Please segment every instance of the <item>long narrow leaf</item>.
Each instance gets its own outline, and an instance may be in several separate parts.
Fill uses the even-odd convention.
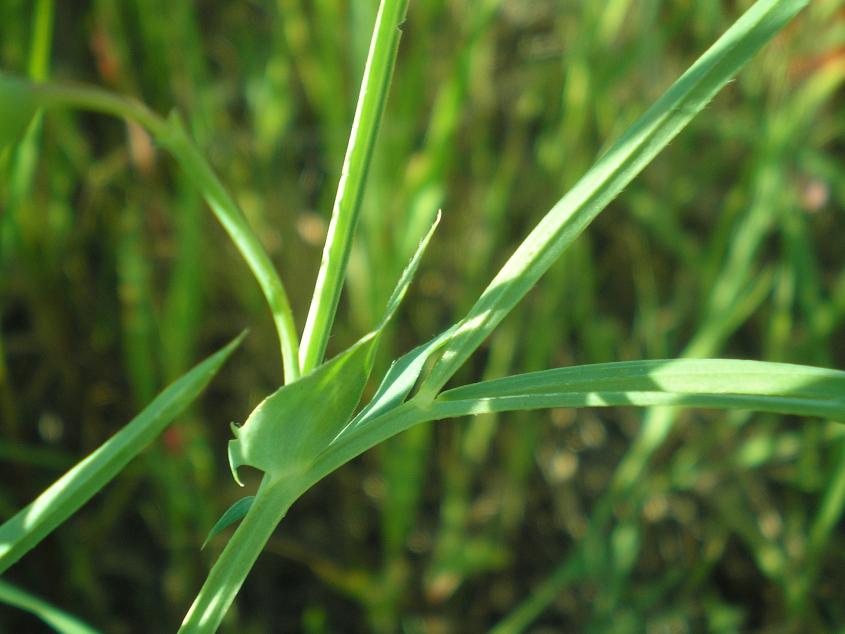
[[[338,437],[316,461],[310,477],[315,482],[341,465],[387,439],[422,422],[494,412],[555,408],[668,405],[722,409],[742,409],[827,418],[845,423],[845,372],[791,364],[713,359],[703,360],[635,361],[570,367],[525,374],[460,387],[445,392],[432,402],[418,397],[376,417]]]
[[[779,413],[824,417],[845,423],[845,372],[791,364],[754,361],[709,359],[703,360],[677,359],[608,363],[547,370],[483,382],[446,391],[438,397],[432,409],[437,417],[458,416],[491,412],[560,407],[583,407],[677,405],[689,407],[749,409]]]
[[[299,343],[291,306],[283,283],[268,254],[240,209],[191,139],[180,119],[172,114],[167,121],[165,131],[158,137],[163,146],[167,148],[178,161],[187,177],[200,192],[250,268],[269,305],[279,339],[284,371],[284,381],[289,384],[300,377],[298,354]]]
[[[306,373],[318,365],[323,358],[337,307],[348,261],[353,237],[358,220],[364,187],[384,109],[397,53],[401,32],[399,28],[405,17],[408,0],[382,0],[377,16],[346,153],[314,294],[304,330],[301,351],[302,372]]]
[[[123,469],[129,461],[144,449],[155,437],[199,395],[243,339],[242,334],[234,340],[199,364],[165,389],[139,414],[122,429],[60,478],[29,505],[0,526],[0,575],[82,506]]]
[[[438,402],[428,413],[435,419],[439,419],[496,412],[556,408],[638,406],[636,407],[672,406],[693,407],[715,409],[742,409],[783,414],[820,417],[845,422],[845,400],[837,400],[742,394],[693,394],[655,391],[635,391],[608,392],[597,391],[587,392],[536,393],[498,397]]]
[[[39,598],[11,584],[0,579],[0,602],[32,613],[61,634],[98,634],[96,630],[84,623],[76,617],[71,615]]]
[[[689,69],[668,90],[546,215],[511,256],[463,320],[422,389],[427,398],[432,398],[497,325],[514,307],[565,250],[596,217],[690,121],[758,50],[777,33],[806,5],[808,0],[759,0]]]
[[[845,398],[845,372],[841,371],[793,364],[742,360],[700,359],[669,359],[606,363],[545,370],[486,381],[449,390],[439,396],[438,401],[468,400],[531,394],[640,391],[665,392],[689,394],[740,394],[833,400]]]
[[[189,136],[178,116],[172,115],[166,121],[138,101],[122,97],[100,89],[83,85],[52,82],[34,84],[0,72],[0,150],[7,144],[14,141],[38,108],[77,108],[111,115],[139,123],[165,148],[175,157],[188,178],[201,194],[244,258],[260,287],[270,308],[279,339],[286,382],[292,382],[300,376],[298,335],[286,290],[269,256],[238,206]]]

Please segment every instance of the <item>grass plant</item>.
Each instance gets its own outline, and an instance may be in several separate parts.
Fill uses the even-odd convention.
[[[534,457],[561,488],[556,515],[571,543],[564,557],[523,600],[511,595],[473,622],[501,633],[524,631],[565,591],[579,585],[593,593],[592,611],[563,608],[580,627],[629,632],[682,619],[665,608],[670,594],[693,595],[738,539],[760,572],[785,598],[784,621],[792,627],[845,622],[814,602],[827,550],[845,505],[843,423],[845,419],[845,373],[830,346],[845,315],[842,274],[831,283],[818,256],[806,219],[793,214],[797,178],[808,209],[843,195],[794,172],[788,160],[845,79],[842,59],[793,66],[807,77],[795,91],[777,87],[789,60],[774,54],[749,82],[757,92],[772,83],[778,96],[759,139],[748,136],[750,110],[703,123],[698,139],[717,134],[755,149],[709,242],[669,210],[697,188],[696,177],[656,158],[691,149],[669,145],[774,37],[786,38],[808,0],[757,0],[725,31],[723,9],[703,2],[677,15],[719,38],[646,109],[619,103],[615,80],[653,57],[652,43],[634,40],[624,62],[602,60],[604,50],[624,35],[633,2],[584,3],[561,80],[519,92],[514,125],[497,130],[495,109],[470,122],[462,105],[492,103],[505,88],[484,82],[495,62],[492,34],[499,19],[531,22],[534,9],[491,0],[459,9],[462,46],[438,63],[424,35],[443,21],[452,4],[380,0],[378,7],[353,3],[349,49],[363,54],[349,63],[362,76],[342,167],[299,164],[276,175],[231,159],[237,192],[219,174],[220,153],[236,155],[238,132],[215,96],[231,88],[213,83],[199,43],[200,15],[185,7],[166,21],[143,3],[97,2],[94,53],[110,89],[47,79],[51,29],[58,7],[46,0],[35,4],[28,78],[0,73],[0,160],[7,175],[0,261],[26,260],[39,332],[56,345],[52,373],[76,388],[62,327],[51,323],[50,266],[65,257],[74,178],[99,192],[130,164],[140,179],[120,205],[113,274],[95,286],[119,285],[116,313],[129,389],[142,412],[0,526],[0,571],[2,575],[123,471],[86,528],[97,536],[131,508],[144,471],[128,462],[164,433],[146,464],[166,503],[164,530],[181,543],[165,593],[187,604],[181,632],[212,632],[221,627],[264,550],[292,553],[328,584],[362,605],[373,630],[425,630],[404,614],[414,582],[408,550],[425,500],[427,464],[436,451],[444,468],[439,524],[429,534],[431,558],[419,579],[425,597],[436,607],[484,573],[502,569],[524,554],[508,550],[528,506]],[[315,130],[332,162],[343,153],[338,127],[353,110],[339,96],[348,73],[328,61],[342,56],[337,31],[342,3],[279,1],[273,12],[282,26],[268,52],[244,35],[243,65],[262,55],[265,63],[249,69],[245,104],[255,128],[255,152],[277,168],[290,160],[296,107],[285,89],[298,73],[302,97],[324,129]],[[195,400],[243,339],[242,335],[188,371],[200,341],[194,323],[206,314],[203,287],[227,285],[254,316],[259,289],[275,330],[283,373],[257,365],[244,383],[255,408],[232,425],[227,454],[234,481],[249,490],[213,523],[212,506],[191,492],[190,477],[210,496],[219,488],[210,441],[195,413],[193,425],[165,428]],[[300,498],[346,464],[380,446],[380,476],[382,560],[373,573],[344,568],[279,538],[276,528]],[[652,533],[675,495],[677,521],[694,525],[690,490],[743,473],[731,495],[701,494],[722,522],[702,524],[701,549],[688,576],[654,564],[641,592],[634,577],[670,539]],[[160,147],[174,159],[174,235],[179,246],[161,302],[144,219],[162,213],[147,191],[161,185],[154,154]],[[585,448],[602,446],[608,433],[600,408],[646,408],[646,414],[615,463],[586,472],[595,501],[587,514],[570,481]],[[438,250],[439,227],[462,227],[473,239],[459,238],[457,261],[468,275],[451,320],[439,319],[434,296],[454,294],[454,284],[427,276],[424,253]],[[819,509],[800,508],[784,526],[752,472],[790,460],[797,465],[789,483],[819,495]],[[294,314],[310,297],[298,274],[287,288],[276,265],[279,241],[296,254],[292,233],[324,246],[300,342]],[[110,115],[126,122],[129,151],[93,161],[67,111]],[[250,288],[219,262],[211,275],[200,264],[209,230],[201,223],[199,195],[207,204],[257,282]],[[1,429],[15,451],[35,464],[68,464],[69,455],[41,458],[25,441],[4,347],[0,346]],[[541,175],[566,192],[543,217],[508,226],[509,210],[524,183],[528,202]],[[4,580],[0,601],[32,611],[61,631],[91,631],[88,626]],[[689,600],[713,631],[738,631],[748,616],[709,587],[703,598]],[[303,207],[327,201],[319,169],[339,181],[328,224],[309,212],[276,226],[268,209],[294,195]],[[579,452],[546,450],[535,410],[548,410],[564,429],[581,409]],[[763,310],[762,361],[721,358],[727,342]],[[119,93],[148,81],[148,71],[160,82],[156,102],[178,93],[191,116],[156,114],[153,108]],[[688,408],[725,411],[712,425],[687,426],[659,472],[650,469]],[[625,344],[619,320],[606,315],[606,280],[629,295],[635,343]],[[41,177],[65,194],[36,231],[28,214]],[[137,18],[142,50],[155,52],[148,68],[132,71],[126,11]],[[77,587],[92,589],[91,549],[82,545],[68,554]],[[656,244],[691,278],[666,291],[656,281],[672,277],[650,252]],[[212,547],[237,524],[200,586],[199,532]],[[451,196],[451,173],[464,169],[464,195],[479,211],[463,220]],[[839,188],[843,182],[827,154],[806,146],[803,158]],[[189,72],[162,81],[177,55],[163,43],[183,35]],[[432,99],[420,90],[431,64],[444,64],[446,80]],[[801,19],[832,22],[837,3],[818,2]],[[320,606],[302,614],[307,631],[330,631]],[[598,217],[624,193],[632,215]],[[657,195],[635,179],[655,160],[648,177],[670,189]],[[501,484],[490,486],[483,471],[501,453]],[[658,2],[637,9],[644,27],[658,23]],[[274,196],[263,202],[250,180],[276,183]],[[441,433],[442,448],[430,422],[471,417]],[[432,112],[424,132],[412,121],[427,98]],[[737,513],[746,494],[755,502],[759,521]],[[832,122],[819,132],[826,142],[841,137],[842,126]],[[775,240],[783,254],[761,265],[761,252]],[[336,319],[347,279],[349,323]],[[603,252],[627,245],[635,270],[617,255]],[[38,163],[66,162],[65,168],[42,176]],[[529,40],[541,64],[549,39]],[[469,148],[454,145],[462,125],[468,127]],[[45,137],[55,133],[62,152],[48,152]],[[70,167],[78,160],[92,164],[86,175]],[[683,160],[710,160],[709,147]],[[492,262],[502,267],[482,290]],[[269,623],[244,611],[243,622]],[[736,167],[717,167],[721,181]],[[472,183],[476,170],[489,182]]]

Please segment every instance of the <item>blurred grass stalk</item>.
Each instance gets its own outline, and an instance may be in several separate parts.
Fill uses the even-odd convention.
[[[48,625],[61,634],[99,634],[96,630],[80,620],[76,617],[56,608],[49,603],[5,581],[0,578],[0,602],[30,612],[35,615]]]
[[[23,207],[32,190],[39,153],[43,115],[39,110],[32,118],[23,137],[10,158],[9,190],[5,200],[4,212],[0,218],[0,263],[7,264],[21,247],[20,226],[26,222],[23,216]],[[54,20],[54,0],[37,0],[33,6],[32,33],[28,57],[27,76],[34,81],[42,81],[48,78],[52,35]],[[15,390],[10,380],[2,338],[4,333],[0,332],[0,408],[3,414],[3,431],[6,438],[15,440],[19,436]],[[0,152],[0,171],[3,171],[2,156]],[[0,321],[4,315],[0,306]]]

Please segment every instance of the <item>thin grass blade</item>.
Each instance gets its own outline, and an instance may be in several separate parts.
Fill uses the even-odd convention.
[[[497,412],[557,408],[628,406],[645,407],[660,405],[721,409],[741,409],[824,418],[845,423],[845,372],[800,365],[750,361],[707,359],[701,360],[636,361],[569,367],[519,375],[468,385],[446,391],[432,402],[418,396],[352,429],[338,438],[315,462],[310,478],[315,482],[348,461],[393,436],[423,422]]]
[[[302,338],[301,355],[302,372],[306,373],[318,365],[324,356],[344,280],[353,237],[360,213],[361,201],[377,135],[383,114],[401,35],[400,26],[405,18],[408,0],[382,0],[377,16],[346,153],[314,294]]]
[[[230,506],[212,527],[201,548],[203,550],[210,540],[229,526],[241,520],[246,514],[253,503],[255,498],[254,496],[247,496],[237,501]]]
[[[547,370],[478,383],[447,391],[439,396],[433,409],[441,408],[443,414],[452,413],[457,415],[554,407],[579,407],[677,405],[689,407],[751,409],[778,413],[823,417],[845,423],[845,372],[791,364],[736,360],[693,360],[678,359],[609,363]]]
[[[100,89],[78,84],[47,82],[35,84],[0,72],[0,150],[16,139],[38,108],[79,108],[122,118],[139,123],[164,147],[174,156],[191,182],[199,191],[247,263],[261,289],[270,308],[279,339],[285,382],[291,382],[300,377],[299,358],[299,340],[287,292],[269,256],[238,206],[189,136],[180,118],[175,113],[165,120],[138,101],[122,97]]]
[[[160,393],[143,411],[112,437],[60,478],[29,505],[0,526],[0,575],[62,523],[105,486],[177,416],[199,395],[243,339],[244,333],[195,367]]]
[[[98,631],[86,624],[76,617],[21,589],[7,582],[0,579],[0,602],[16,608],[30,612],[61,634],[98,634]]]
[[[429,398],[433,398],[464,362],[567,248],[595,218],[693,118],[758,50],[775,35],[806,5],[808,0],[759,0],[691,67],[667,91],[613,146],[546,215],[516,250],[464,318],[421,390]]]
[[[668,359],[605,363],[552,369],[518,375],[476,383],[446,391],[438,397],[438,401],[450,401],[494,398],[533,394],[646,391],[692,394],[738,394],[768,396],[783,396],[834,401],[845,398],[845,371],[792,364],[742,360],[702,359]]]

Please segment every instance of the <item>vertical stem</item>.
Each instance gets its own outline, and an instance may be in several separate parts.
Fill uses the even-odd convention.
[[[359,217],[364,188],[395,62],[401,33],[399,27],[405,16],[409,0],[382,0],[377,16],[351,131],[314,293],[304,331],[300,356],[302,372],[307,373],[322,362],[336,312],[348,262],[353,237]]]
[[[260,486],[252,505],[213,567],[178,631],[182,634],[195,634],[215,632],[235,598],[247,575],[273,532],[292,504],[305,489],[300,481],[288,478],[273,481],[266,476]]]
[[[30,54],[28,66],[28,73],[31,78],[37,81],[41,81],[47,78],[49,66],[54,19],[54,0],[38,0],[35,6],[33,21],[32,48]]]

